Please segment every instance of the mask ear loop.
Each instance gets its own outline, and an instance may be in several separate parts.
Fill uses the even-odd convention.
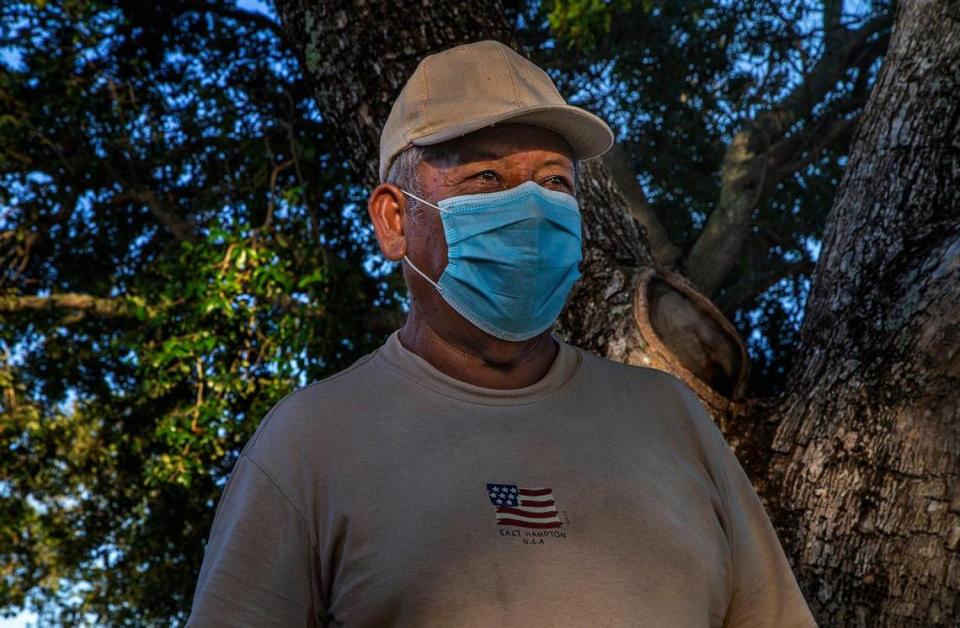
[[[405,253],[402,259],[416,272],[434,287],[437,291],[442,293],[441,287],[416,266]],[[403,193],[426,205],[436,208],[438,211],[446,213],[448,211],[414,195],[406,191],[401,189]]]
[[[401,189],[403,193],[418,201],[427,205],[433,207],[438,210],[445,213],[449,211],[442,208]]]
[[[412,261],[405,255],[404,255],[402,259],[407,262],[408,265],[434,287],[438,292],[443,292],[439,285],[435,282],[422,271],[414,265]]]

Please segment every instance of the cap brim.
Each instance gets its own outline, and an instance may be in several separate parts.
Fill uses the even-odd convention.
[[[574,158],[578,160],[588,159],[600,156],[609,150],[613,144],[615,138],[609,126],[599,117],[583,109],[569,105],[550,104],[552,105],[538,105],[465,121],[458,124],[411,140],[411,145],[426,146],[441,143],[467,134],[497,123],[505,122],[534,124],[554,131],[563,137],[570,145],[574,152]]]

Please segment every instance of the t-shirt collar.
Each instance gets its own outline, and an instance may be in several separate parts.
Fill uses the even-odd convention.
[[[390,335],[384,344],[377,351],[375,357],[387,366],[409,379],[436,393],[468,402],[495,405],[521,405],[546,400],[570,385],[580,371],[583,360],[577,348],[564,342],[551,333],[551,337],[558,344],[558,353],[544,377],[528,386],[512,389],[496,389],[479,386],[451,377],[436,368],[426,360],[404,346],[399,339],[399,329]]]

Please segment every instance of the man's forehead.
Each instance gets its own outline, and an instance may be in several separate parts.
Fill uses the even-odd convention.
[[[521,152],[540,151],[547,153],[543,165],[554,165],[570,167],[573,163],[573,152],[568,143],[557,133],[544,127],[526,124],[504,124],[488,127],[432,147],[432,153],[451,166],[457,164],[499,160]]]

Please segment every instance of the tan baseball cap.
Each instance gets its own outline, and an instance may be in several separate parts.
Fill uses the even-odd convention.
[[[540,68],[507,46],[497,41],[485,40],[455,47],[423,58],[396,99],[381,134],[379,176],[382,183],[394,158],[410,145],[425,146],[444,142],[498,122],[527,123],[549,128],[564,137],[573,149],[575,159],[588,159],[605,153],[613,144],[614,136],[608,125],[594,114],[566,103],[549,76]]]

